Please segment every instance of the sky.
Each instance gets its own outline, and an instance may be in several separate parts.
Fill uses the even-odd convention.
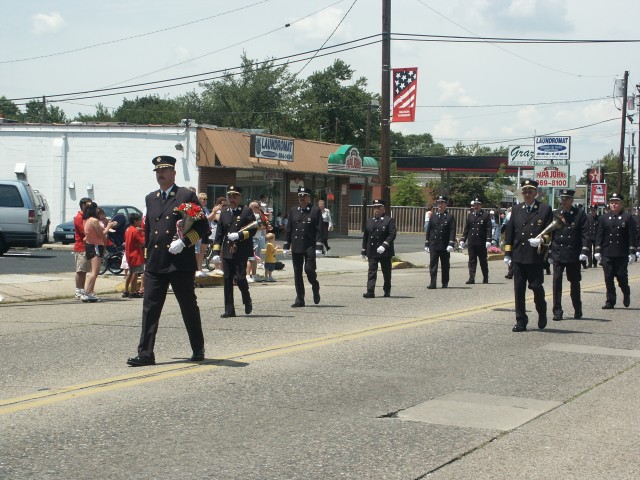
[[[0,3],[0,95],[11,99],[32,98],[129,85],[237,68],[243,51],[249,58],[260,60],[289,56],[347,42],[350,50],[289,64],[289,71],[303,77],[324,69],[339,57],[355,70],[355,76],[368,78],[368,91],[381,92],[381,44],[358,39],[382,33],[382,0],[153,0],[110,0],[104,3],[73,0],[23,0]],[[615,83],[629,70],[629,94],[639,92],[640,72],[632,62],[640,60],[640,43],[500,44],[485,42],[400,41],[401,35],[395,35],[391,45],[391,68],[419,67],[416,122],[392,124],[392,130],[408,134],[430,133],[435,141],[450,147],[459,142],[492,146],[533,145],[533,136],[549,134],[571,136],[571,173],[581,172],[608,152],[620,152],[621,100],[614,97]],[[392,0],[391,31],[395,34],[506,38],[560,40],[638,40],[638,0]],[[97,102],[114,109],[122,103],[122,94],[55,103],[72,119],[77,113],[94,113]],[[126,94],[127,99],[149,94],[173,96],[200,89],[197,83]],[[630,144],[632,131],[638,144],[638,113],[633,111],[634,124],[627,121],[626,144]],[[189,80],[216,77],[211,74]]]

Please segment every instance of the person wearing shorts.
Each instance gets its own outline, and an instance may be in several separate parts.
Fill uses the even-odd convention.
[[[84,293],[84,286],[86,279],[86,274],[90,272],[91,268],[90,264],[85,255],[85,249],[84,242],[85,236],[82,215],[86,204],[92,202],[91,198],[85,197],[79,201],[80,209],[74,218],[74,235],[75,241],[74,245],[75,275],[75,298],[79,301]]]

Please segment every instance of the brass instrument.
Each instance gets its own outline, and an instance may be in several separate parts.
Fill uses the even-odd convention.
[[[552,222],[539,233],[535,238],[541,240],[537,248],[540,255],[545,249],[549,247],[551,242],[551,238],[549,234],[554,231],[563,229],[566,225],[566,221],[563,216],[560,213],[553,218]]]

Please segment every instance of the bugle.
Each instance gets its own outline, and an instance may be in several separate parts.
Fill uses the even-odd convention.
[[[555,215],[551,223],[540,232],[535,238],[541,241],[538,246],[538,253],[542,253],[544,249],[549,247],[550,243],[550,233],[556,230],[560,230],[564,228],[566,224],[565,219],[560,215]]]

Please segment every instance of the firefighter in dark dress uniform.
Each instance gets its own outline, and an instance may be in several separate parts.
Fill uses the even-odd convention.
[[[430,283],[427,288],[432,289],[437,288],[436,284],[438,269],[438,262],[440,261],[442,269],[442,288],[447,288],[449,283],[450,263],[450,253],[454,250],[456,229],[456,221],[454,216],[446,210],[448,200],[446,196],[439,195],[436,200],[437,210],[432,215],[429,221],[425,244],[425,250],[430,256],[430,262],[429,266],[430,274]]]
[[[636,254],[637,260],[640,259],[640,208],[635,206],[634,210],[633,219],[635,223],[636,227]]]
[[[623,305],[628,308],[630,304],[630,288],[628,282],[628,264],[636,260],[636,226],[631,214],[624,211],[622,206],[623,196],[617,193],[613,193],[609,200],[610,211],[600,216],[598,223],[595,258],[603,267],[606,289],[606,301],[602,309],[613,309],[616,303],[616,293],[614,279],[616,279],[623,294]]]
[[[553,268],[553,320],[558,321],[563,319],[562,298],[562,286],[564,271],[570,284],[570,295],[574,311],[574,319],[582,319],[582,307],[580,287],[581,275],[581,262],[587,262],[588,246],[588,227],[587,216],[583,209],[573,205],[575,190],[563,189],[560,192],[560,208],[554,211],[554,217],[558,217],[562,220],[564,227],[553,232],[549,256],[552,260]]]
[[[316,258],[322,255],[323,241],[323,223],[321,210],[311,204],[310,191],[307,187],[298,187],[299,206],[291,210],[289,215],[285,233],[285,242],[283,246],[283,255],[291,252],[296,293],[296,299],[291,306],[295,308],[305,306],[305,287],[302,274],[303,270],[312,288],[314,304],[320,303],[320,286],[317,279],[316,266]]]
[[[391,283],[391,264],[394,253],[394,241],[396,237],[396,226],[395,219],[390,216],[385,216],[385,201],[377,199],[373,201],[374,211],[374,218],[368,220],[366,226],[363,237],[362,246],[362,256],[368,259],[368,272],[367,291],[363,295],[364,298],[375,298],[375,287],[377,278],[378,264],[380,264],[384,281],[383,285],[384,297],[390,297]]]
[[[473,211],[469,213],[464,228],[463,235],[460,240],[460,248],[467,246],[469,259],[468,263],[469,277],[466,284],[474,284],[478,260],[479,260],[484,284],[488,284],[488,272],[487,249],[491,246],[492,230],[492,224],[490,215],[482,210],[482,202],[478,197],[472,201]]]
[[[218,262],[222,256],[224,284],[224,302],[225,310],[220,318],[236,317],[233,288],[234,280],[241,293],[244,306],[245,314],[250,314],[252,310],[252,303],[246,273],[248,258],[253,255],[253,237],[257,230],[256,218],[252,209],[241,204],[242,198],[240,187],[228,186],[227,197],[229,207],[220,214],[213,247],[213,261]]]
[[[200,313],[195,292],[194,278],[196,269],[195,243],[208,233],[208,223],[205,219],[195,222],[190,230],[179,239],[176,224],[180,218],[173,215],[175,208],[184,203],[199,204],[196,194],[189,189],[175,185],[175,170],[176,158],[168,156],[157,156],[152,161],[160,189],[151,193],[146,196],[144,295],[142,317],[142,330],[138,350],[138,355],[127,360],[128,365],[136,367],[155,364],[154,345],[160,317],[168,289],[170,284],[178,301],[193,353],[191,361],[204,361],[205,350]]]
[[[538,317],[538,329],[544,329],[547,324],[547,306],[543,284],[544,280],[544,267],[545,259],[544,250],[539,247],[542,241],[547,244],[551,238],[537,238],[552,221],[552,211],[549,206],[536,200],[538,182],[528,179],[521,182],[521,191],[524,201],[514,206],[505,230],[505,263],[513,265],[516,324],[512,329],[513,333],[525,331],[528,321],[525,305],[525,296],[527,285],[534,292],[534,300]]]
[[[597,262],[594,257],[595,251],[595,245],[598,222],[599,217],[597,213],[597,206],[590,206],[590,212],[587,216],[588,230],[588,242],[587,246],[588,250],[587,268],[597,267]]]

